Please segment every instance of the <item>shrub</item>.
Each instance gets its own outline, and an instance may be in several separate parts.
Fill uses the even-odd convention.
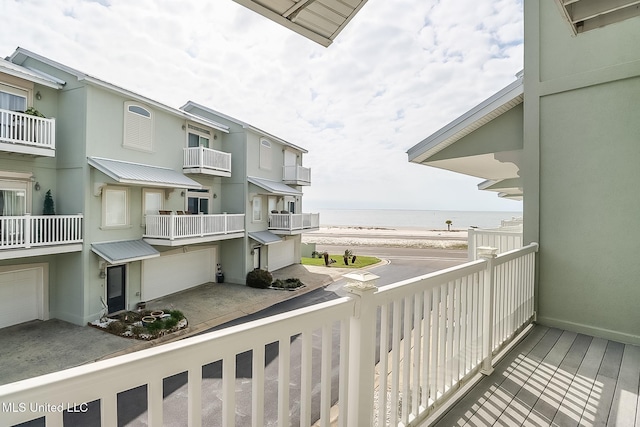
[[[275,288],[288,289],[295,289],[300,287],[304,285],[303,284],[298,278],[287,278],[289,279],[281,280],[279,279],[274,282],[272,286]]]
[[[164,321],[164,325],[165,329],[171,329],[177,326],[177,325],[179,321],[174,317],[169,317]]]
[[[140,326],[133,326],[131,329],[131,333],[132,333],[134,337],[138,337],[142,334],[144,333],[144,328]]]
[[[249,272],[246,277],[246,282],[247,286],[255,288],[260,288],[265,289],[271,286],[273,279],[272,275],[268,271],[259,269],[254,270]]]
[[[127,326],[121,321],[113,321],[115,322],[111,322],[108,324],[106,329],[111,333],[118,335],[122,334],[126,329],[127,331]]]
[[[179,321],[185,318],[184,314],[181,311],[177,310],[172,310],[168,312],[171,316],[171,318],[173,318]]]

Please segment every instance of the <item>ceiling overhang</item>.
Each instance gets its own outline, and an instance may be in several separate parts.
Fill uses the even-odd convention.
[[[640,0],[556,0],[565,18],[569,23],[574,33],[577,34],[614,23],[638,16],[640,16]]]
[[[367,0],[233,0],[237,3],[305,37],[326,47],[330,45],[336,37],[346,26],[365,4]]]

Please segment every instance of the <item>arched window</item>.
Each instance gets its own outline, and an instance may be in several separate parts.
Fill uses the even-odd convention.
[[[129,101],[125,103],[123,147],[148,151],[152,151],[153,129],[153,113],[145,107],[133,102]]]
[[[261,138],[260,143],[259,164],[261,169],[265,169],[270,170],[272,166],[271,142],[265,138]]]

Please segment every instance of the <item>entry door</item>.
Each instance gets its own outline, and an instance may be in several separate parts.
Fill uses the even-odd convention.
[[[112,313],[126,309],[125,308],[125,289],[126,265],[118,265],[118,266],[107,267],[107,300],[108,312]]]
[[[256,247],[255,249],[254,247],[253,258],[253,265],[254,269],[259,269],[261,265],[260,264],[261,249],[260,247]]]

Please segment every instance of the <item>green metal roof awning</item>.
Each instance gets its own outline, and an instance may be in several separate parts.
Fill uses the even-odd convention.
[[[150,245],[142,240],[130,240],[126,241],[91,243],[92,251],[111,264],[120,264],[157,257],[161,254]]]
[[[254,177],[247,177],[247,181],[261,188],[271,194],[283,195],[290,196],[301,196],[303,193],[287,185],[280,182]]]
[[[257,232],[249,232],[248,234],[250,238],[266,246],[267,245],[280,242],[282,241],[282,238],[268,231],[261,231]]]
[[[150,186],[168,188],[201,189],[202,185],[179,172],[169,168],[141,164],[96,157],[88,157],[88,164],[119,183],[146,186]]]

